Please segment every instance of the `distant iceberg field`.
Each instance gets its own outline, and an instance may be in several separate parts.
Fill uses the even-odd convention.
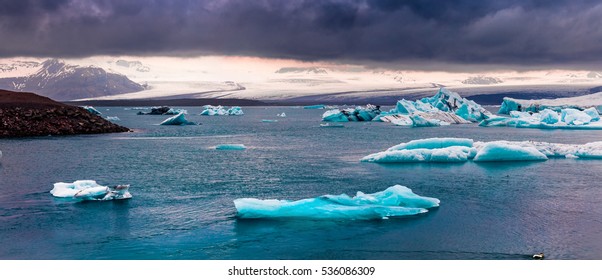
[[[251,198],[235,199],[234,203],[237,210],[237,217],[241,219],[276,218],[319,219],[344,219],[363,220],[414,215],[427,212],[429,208],[438,207],[440,203],[439,199],[420,196],[414,193],[407,186],[395,185],[383,191],[371,194],[366,194],[358,191],[355,197],[351,197],[345,194],[337,195],[328,195],[295,201],[270,199],[266,200]]]
[[[407,163],[430,162],[464,162],[471,160],[476,162],[495,161],[544,161],[550,158],[581,158],[602,159],[602,142],[594,142],[581,145],[563,144],[529,141],[507,141],[475,142],[471,139],[463,138],[430,138],[411,141],[394,146],[385,151],[372,154],[360,159],[364,162],[385,163]]]

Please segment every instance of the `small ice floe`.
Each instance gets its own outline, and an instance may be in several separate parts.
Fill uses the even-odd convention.
[[[246,148],[247,147],[243,144],[220,144],[222,145],[217,145],[215,149],[218,150],[245,150]]]
[[[77,201],[89,200],[96,201],[104,201],[113,200],[128,199],[132,197],[129,191],[129,185],[103,186],[98,184],[93,180],[78,180],[72,183],[62,183],[64,182],[55,183],[53,188],[50,192],[53,196],[61,198],[68,198]]]

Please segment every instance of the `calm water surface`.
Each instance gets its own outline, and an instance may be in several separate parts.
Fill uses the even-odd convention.
[[[525,259],[534,253],[545,252],[548,259],[602,259],[602,160],[551,159],[545,162],[521,163],[401,164],[383,165],[358,162],[364,156],[410,140],[433,137],[466,137],[481,141],[502,140],[533,140],[563,143],[583,143],[602,140],[602,131],[574,131],[501,128],[480,128],[473,124],[434,128],[404,128],[382,123],[347,123],[344,128],[320,128],[319,123],[323,111],[287,107],[243,108],[245,115],[241,117],[198,116],[202,108],[189,108],[189,119],[203,125],[179,127],[158,126],[165,116],[136,116],[136,111],[113,107],[100,109],[105,116],[118,116],[122,125],[135,129],[134,133],[0,140],[0,149],[4,154],[0,161],[0,259]],[[418,194],[438,198],[442,201],[439,208],[419,216],[371,221],[236,220],[233,199],[245,197],[287,199],[299,199],[331,194],[380,191],[395,184],[407,185]],[[97,180],[101,184],[131,184],[132,199],[127,201],[74,203],[52,197],[49,192],[55,182],[70,182],[83,179]],[[246,151],[215,151],[215,145],[232,143],[247,145]],[[263,123],[261,119],[278,119],[276,123]],[[284,111],[288,118],[275,117]]]

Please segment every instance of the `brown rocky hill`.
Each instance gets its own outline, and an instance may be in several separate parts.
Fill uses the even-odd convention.
[[[85,109],[79,107],[67,105],[33,93],[19,92],[0,90],[0,138],[58,135],[92,134],[105,133],[126,132],[131,130],[125,127],[117,125],[89,112]]]

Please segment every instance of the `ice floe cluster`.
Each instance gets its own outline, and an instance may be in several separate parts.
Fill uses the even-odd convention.
[[[53,188],[50,192],[53,196],[61,198],[68,198],[77,201],[87,200],[100,201],[127,199],[131,198],[132,196],[129,191],[129,185],[119,185],[112,187],[99,185],[93,180],[78,180],[72,183],[62,183],[64,182],[55,183]]]
[[[439,199],[420,196],[414,193],[407,186],[395,185],[383,191],[370,194],[359,192],[353,198],[345,194],[337,195],[328,195],[295,201],[270,199],[264,200],[249,198],[235,199],[234,203],[237,210],[237,217],[242,219],[275,218],[324,219],[355,219],[359,220],[374,219],[381,219],[391,217],[413,215],[427,212],[429,208],[438,207],[440,203]]]
[[[596,108],[599,112],[602,111],[602,92],[595,93],[581,96],[566,98],[548,99],[530,100],[526,100],[507,97],[504,97],[500,108],[498,112],[500,114],[509,114],[513,111],[532,112],[536,113],[545,109],[549,109],[558,112],[563,109],[569,108],[583,110],[590,108]]]
[[[230,108],[224,107],[220,105],[216,106],[208,105],[203,106],[204,110],[201,113],[201,115],[214,116],[225,116],[230,115],[237,116],[244,115],[244,113],[241,108],[242,107],[234,106]]]
[[[178,114],[167,119],[160,123],[160,125],[196,125],[196,123],[187,120],[184,112],[182,112]]]
[[[602,129],[602,124],[599,113],[596,108],[592,107],[583,110],[571,108],[566,108],[555,111],[550,109],[546,109],[536,112],[509,111],[509,117],[503,116],[493,116],[481,121],[480,126],[504,126],[522,128],[560,129]]]
[[[587,158],[602,159],[602,142],[594,142],[581,145],[552,143],[529,141],[506,141],[476,142],[471,139],[463,138],[430,138],[411,141],[394,146],[385,151],[372,154],[360,159],[365,162],[389,163],[447,162],[464,162],[471,160],[478,162],[491,161],[542,161],[551,158],[563,157],[568,158]]]
[[[454,124],[463,124],[480,121],[491,115],[491,113],[478,104],[442,87],[433,97],[429,97],[414,101],[411,101],[403,99],[398,101],[395,107],[389,111],[381,111],[379,106],[369,105],[365,107],[357,107],[353,109],[330,110],[323,114],[323,121],[339,122],[356,121],[379,121],[388,122],[402,126],[427,127]]]

